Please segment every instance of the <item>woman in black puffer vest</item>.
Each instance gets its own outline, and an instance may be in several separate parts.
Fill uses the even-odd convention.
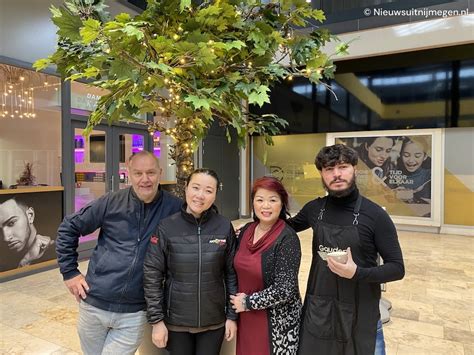
[[[158,227],[157,232],[151,239],[144,265],[144,285],[148,322],[153,325],[152,339],[154,344],[160,348],[166,347],[171,355],[218,355],[224,335],[229,342],[235,336],[237,328],[236,323],[237,316],[230,305],[230,294],[235,295],[237,291],[237,282],[233,264],[236,240],[230,220],[218,214],[214,203],[219,183],[217,175],[210,169],[197,169],[188,177],[186,187],[186,201],[181,211],[163,220]]]

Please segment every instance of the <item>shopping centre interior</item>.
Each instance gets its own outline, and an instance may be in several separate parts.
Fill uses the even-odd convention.
[[[388,174],[367,156],[361,155],[356,182],[363,194],[386,209],[397,227],[405,261],[406,275],[403,280],[387,284],[383,297],[392,303],[390,318],[384,326],[387,354],[474,354],[474,8],[474,0],[446,1],[427,0],[407,1],[335,1],[313,0],[311,5],[325,10],[327,20],[323,26],[350,43],[349,55],[334,60],[337,66],[336,77],[325,85],[314,85],[305,79],[281,82],[271,90],[271,104],[250,108],[256,113],[274,113],[290,122],[268,147],[260,136],[252,136],[244,149],[233,140],[230,144],[220,127],[214,125],[195,153],[194,166],[213,168],[223,181],[216,205],[237,226],[251,217],[250,186],[256,178],[266,175],[276,176],[290,193],[290,213],[296,213],[309,201],[325,194],[320,175],[314,165],[315,153],[326,144],[343,143],[361,152],[375,139],[390,143],[391,170]],[[130,186],[126,165],[128,155],[146,150],[154,153],[163,169],[161,184],[165,190],[176,184],[176,168],[168,153],[172,138],[162,132],[149,133],[146,123],[160,118],[151,113],[137,116],[134,123],[98,124],[87,137],[82,134],[90,114],[105,91],[82,82],[64,82],[53,67],[36,73],[32,63],[54,52],[56,30],[50,18],[49,5],[61,6],[61,0],[1,0],[0,10],[0,204],[14,197],[34,208],[37,232],[55,239],[60,220],[106,193]],[[81,354],[76,328],[77,304],[64,286],[53,251],[39,263],[18,268],[18,261],[1,239],[0,257],[0,354]],[[299,277],[301,293],[304,297],[311,259],[311,231],[299,232],[303,253]],[[424,159],[414,176],[403,157],[408,154],[403,143],[408,139],[415,141]],[[97,232],[80,237],[81,272],[87,272],[87,259],[97,243]],[[138,14],[146,1],[109,1],[109,12]],[[375,9],[398,10],[409,8],[434,10],[429,16],[375,16]],[[137,353],[149,354],[152,344],[144,344]],[[335,50],[331,44],[324,49],[328,54]]]

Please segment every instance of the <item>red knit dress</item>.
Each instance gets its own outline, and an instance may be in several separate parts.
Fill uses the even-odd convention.
[[[234,264],[238,279],[238,290],[248,295],[264,290],[264,286],[261,256],[264,251],[271,247],[286,224],[280,219],[257,243],[253,244],[253,237],[257,222],[253,223],[246,229],[235,257]],[[270,355],[270,350],[269,327],[267,310],[250,310],[252,311],[239,313],[237,340],[237,355]]]

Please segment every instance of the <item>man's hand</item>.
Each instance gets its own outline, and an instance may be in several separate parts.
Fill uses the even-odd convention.
[[[245,293],[239,293],[234,296],[235,295],[230,295],[230,301],[232,305],[232,307],[235,311],[237,313],[243,312],[247,310],[244,306],[243,302],[246,295]]]
[[[357,266],[353,261],[350,248],[347,248],[348,259],[346,263],[340,263],[334,260],[332,259],[334,258],[328,257],[327,260],[328,266],[331,271],[341,277],[349,279],[352,279],[356,272]]]
[[[236,321],[227,319],[225,323],[225,339],[226,341],[230,341],[236,336],[237,330],[237,325]]]
[[[159,348],[165,348],[167,344],[168,338],[168,330],[164,322],[165,321],[160,321],[159,323],[153,324],[152,335],[152,340],[155,345]]]
[[[69,289],[70,293],[74,295],[77,301],[78,302],[79,302],[87,297],[87,292],[89,291],[89,287],[86,281],[84,275],[80,274],[68,280],[63,281],[68,289]]]

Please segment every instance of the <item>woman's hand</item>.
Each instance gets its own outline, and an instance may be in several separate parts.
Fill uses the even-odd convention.
[[[244,293],[239,293],[234,296],[235,295],[230,295],[230,301],[233,306],[231,307],[238,313],[246,311],[247,311],[247,309],[244,302],[245,302],[245,298],[248,296]]]
[[[236,321],[228,319],[227,319],[225,323],[225,339],[226,341],[230,341],[236,336],[237,330],[237,325]]]
[[[244,228],[245,224],[240,224],[234,228],[234,233],[235,231],[236,238],[239,238],[240,237],[240,233],[243,226]]]
[[[327,260],[328,266],[331,271],[341,277],[349,279],[352,279],[356,272],[357,266],[353,260],[350,248],[351,247],[347,248],[347,253],[348,259],[346,263],[340,263],[336,261],[329,257]]]
[[[159,348],[165,348],[167,344],[168,338],[168,330],[164,322],[165,321],[160,321],[159,323],[153,324],[152,335],[152,340],[155,345]]]

